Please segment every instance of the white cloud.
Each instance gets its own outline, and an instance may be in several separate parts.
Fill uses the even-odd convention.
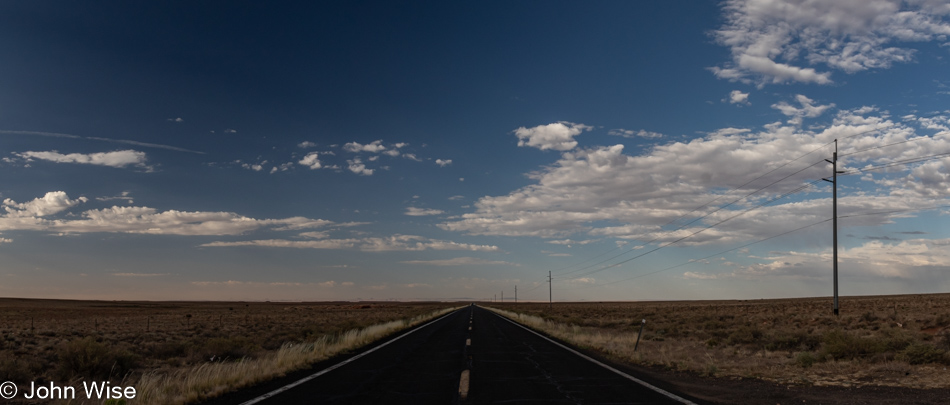
[[[351,160],[347,160],[348,165],[348,169],[352,172],[360,175],[369,176],[373,174],[375,169],[368,169],[363,163],[360,158],[355,158]]]
[[[335,239],[313,240],[305,240],[301,241],[295,240],[289,240],[272,239],[268,240],[235,241],[231,242],[216,241],[199,245],[202,247],[231,247],[248,246],[271,247],[287,248],[310,249],[339,249],[350,248],[356,245],[359,241],[355,239]]]
[[[447,266],[452,266],[475,265],[479,266],[488,265],[497,265],[518,266],[517,264],[503,261],[496,261],[481,259],[470,257],[458,257],[458,258],[439,260],[421,260],[403,261],[400,263],[418,265]]]
[[[559,239],[574,234],[597,238],[603,236],[644,241],[672,241],[734,216],[748,207],[801,187],[805,182],[829,176],[830,166],[823,161],[831,156],[833,139],[841,139],[839,169],[846,170],[950,151],[950,132],[941,132],[929,137],[918,134],[910,124],[891,121],[886,113],[869,108],[839,111],[829,125],[801,127],[800,120],[830,111],[832,106],[820,106],[803,96],[798,99],[802,107],[776,106],[794,118],[790,124],[772,123],[757,130],[725,128],[702,138],[660,145],[635,155],[625,154],[623,144],[564,152],[558,161],[529,174],[534,183],[500,196],[484,196],[475,203],[475,210],[439,224],[442,229],[479,235],[534,236]],[[878,183],[872,191],[856,192],[839,191],[839,212],[855,213],[932,206],[934,196],[950,196],[950,159],[918,165],[903,178],[879,171],[869,177]],[[688,243],[723,243],[770,236],[827,218],[830,201],[823,182],[807,191],[736,218],[689,239]],[[720,205],[740,198],[778,180],[770,189],[713,213]],[[852,222],[850,226],[882,224],[895,216],[883,215]],[[684,216],[676,225],[698,220],[693,224],[673,233],[664,225]],[[783,164],[815,150],[814,154],[779,169]],[[895,145],[856,153],[874,146]],[[714,200],[715,204],[699,207]]]
[[[179,123],[183,122],[184,120],[180,117],[176,117],[178,118],[171,118],[165,119],[168,121]]]
[[[56,214],[74,206],[88,201],[87,197],[80,197],[76,199],[69,199],[68,195],[62,191],[55,191],[53,192],[47,192],[44,196],[25,203],[17,203],[13,200],[8,198],[3,201],[3,208],[6,212],[5,216],[9,218],[40,217],[48,216]]]
[[[230,134],[237,133],[237,131],[233,129],[225,129],[224,132]]]
[[[304,156],[301,160],[296,163],[310,168],[314,170],[319,169],[323,167],[319,159],[319,152],[311,152]]]
[[[791,117],[788,122],[794,125],[801,125],[804,118],[811,118],[819,116],[834,106],[834,104],[814,106],[814,100],[799,94],[795,98],[801,106],[800,108],[791,105],[784,101],[772,105],[771,107],[778,110],[787,116]]]
[[[600,239],[577,240],[567,239],[561,240],[550,240],[546,243],[561,245],[566,245],[570,247],[572,245],[585,245],[599,241]]]
[[[945,3],[922,1],[878,0],[729,0],[724,3],[725,24],[713,34],[719,43],[731,49],[732,61],[721,67],[709,68],[719,78],[758,84],[796,82],[824,84],[832,83],[831,72],[820,72],[812,67],[795,66],[801,64],[820,65],[850,73],[871,69],[888,68],[894,63],[913,61],[914,50],[898,46],[903,42],[942,41],[950,34],[950,10]]]
[[[252,164],[244,163],[242,165],[243,168],[255,171],[259,171],[263,170],[263,166],[268,162],[266,160],[256,164]]]
[[[841,276],[853,280],[870,281],[893,280],[932,282],[944,282],[946,269],[950,266],[950,239],[915,239],[888,243],[877,240],[867,242],[855,247],[839,249],[839,267]],[[751,279],[778,278],[823,281],[829,279],[829,266],[833,259],[831,250],[827,249],[817,253],[793,251],[773,252],[767,257],[757,259],[761,262],[750,265],[743,265],[725,262],[735,270],[725,273],[685,272],[683,277],[697,279],[725,279],[738,278]]]
[[[287,162],[280,165],[271,168],[270,173],[271,174],[273,174],[277,172],[281,172],[290,170],[293,166],[295,162]],[[316,162],[312,162],[310,163],[315,163],[319,164],[319,163],[318,159]],[[308,165],[305,163],[299,163],[303,165]],[[306,155],[305,157],[304,161],[306,159]]]
[[[28,230],[53,232],[66,234],[73,233],[108,232],[171,235],[238,235],[263,228],[271,228],[275,230],[294,230],[311,229],[331,225],[331,221],[298,217],[279,219],[255,219],[228,212],[192,212],[172,210],[162,211],[146,207],[124,207],[114,206],[110,208],[87,210],[77,219],[68,216],[64,219],[46,218],[65,211],[74,206],[89,201],[84,197],[70,200],[65,192],[55,191],[26,203],[17,203],[11,199],[4,200],[3,207],[7,214],[0,216],[0,231],[11,230]]]
[[[316,143],[309,141],[304,141],[296,145],[300,148],[304,149],[316,147],[317,145]]]
[[[732,104],[740,104],[749,105],[748,96],[749,98],[749,93],[744,93],[738,90],[733,90],[729,96],[728,102]]]
[[[132,196],[130,191],[123,191],[120,195],[116,196],[106,197],[97,197],[96,200],[99,201],[124,201],[128,204],[133,204],[134,200]]]
[[[452,164],[452,160],[450,159],[445,160],[441,159],[436,159],[435,163],[440,166],[443,167],[447,166],[451,164]]]
[[[533,147],[543,150],[551,149],[561,151],[566,151],[575,148],[578,143],[572,138],[580,134],[585,131],[590,131],[593,127],[562,121],[550,124],[542,125],[530,128],[521,127],[513,131],[519,140],[518,145],[520,147],[526,146]]]
[[[126,272],[124,273],[112,273],[113,276],[122,277],[156,277],[167,276],[171,273],[136,273]]]
[[[63,154],[56,151],[31,151],[13,154],[29,161],[33,159],[44,160],[59,163],[72,163],[98,165],[119,168],[123,168],[129,166],[135,166],[148,169],[151,168],[145,164],[147,160],[145,152],[131,150],[120,150],[122,151],[105,152],[86,154],[77,153]]]
[[[196,151],[173,146],[135,141],[130,140],[114,139],[99,137],[85,137],[76,135],[60,133],[55,133],[35,131],[22,131],[0,130],[0,134],[24,135],[33,136],[38,136],[58,138],[81,139],[107,142],[155,148],[199,154],[205,154],[204,152]]]
[[[647,131],[642,129],[638,131],[624,129],[620,128],[621,129],[613,129],[608,131],[608,135],[621,136],[627,138],[638,138],[656,139],[664,137],[662,133]]]
[[[371,237],[356,239],[285,240],[281,239],[238,241],[229,242],[217,241],[200,245],[204,247],[224,247],[247,246],[293,248],[308,249],[336,249],[355,248],[362,251],[374,252],[397,251],[453,250],[470,251],[497,251],[499,247],[492,245],[477,245],[438,240],[412,235],[395,235],[388,237]]]
[[[377,140],[365,145],[355,142],[346,143],[343,147],[345,151],[354,153],[361,152],[365,152],[378,153],[386,150],[386,147],[381,144],[383,140]]]
[[[444,214],[444,211],[435,209],[426,209],[414,207],[408,207],[404,215],[411,216],[424,216]]]
[[[12,243],[13,241],[13,239],[5,238],[0,237],[0,243]]]

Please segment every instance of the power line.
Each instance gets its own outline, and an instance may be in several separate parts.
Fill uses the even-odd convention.
[[[808,188],[821,180],[815,180],[810,183],[775,198],[771,199],[693,233],[626,260],[570,278],[575,279],[623,264],[689,238],[707,230],[751,211]],[[735,191],[821,149],[836,141],[832,141],[781,165],[741,185],[734,188],[664,224],[660,228],[673,224],[691,213],[706,207]],[[739,198],[687,223],[665,233],[671,234],[745,199],[786,179],[812,167],[821,162],[821,160],[800,170],[786,176]],[[847,175],[901,165],[921,162],[941,157],[950,156],[950,153],[942,153],[898,161],[874,167],[870,167],[842,174]],[[607,262],[631,252],[642,246],[652,243],[661,238],[657,237],[650,241],[639,245],[627,251],[596,263],[564,274],[576,273]],[[841,155],[847,156],[924,139],[933,139],[929,137],[919,137],[898,142],[867,148]],[[597,258],[621,248],[618,246],[605,252],[588,259],[561,269],[566,269]],[[869,129],[839,139],[846,139],[872,132],[880,131],[890,127]],[[841,216],[845,218],[864,215],[875,215],[872,213]],[[802,229],[819,224],[815,223],[798,229]],[[907,211],[909,210],[895,210],[888,213]],[[553,280],[549,274],[549,283]],[[776,237],[784,235],[785,233],[774,236]],[[762,242],[758,241],[751,244]]]
[[[636,256],[605,267],[584,273],[571,278],[571,280],[575,279],[611,268],[615,267],[664,248],[693,236],[753,210],[795,193],[803,190],[816,183],[821,180],[816,180],[804,186],[787,193],[746,210],[734,216],[709,226],[691,234],[668,243]],[[883,168],[920,162],[950,156],[950,152],[917,157],[873,167],[861,169],[856,172],[848,172],[840,175],[851,175],[866,171],[878,170]],[[821,162],[816,163],[802,169],[774,182],[720,208],[702,217],[695,219],[683,226],[691,224],[716,212],[738,201],[746,198],[785,179],[803,171]],[[601,264],[612,259],[621,256],[617,255],[612,258],[596,264]],[[659,238],[654,238],[651,242],[647,242],[647,244],[657,240]]]
[[[902,144],[906,143],[913,142],[924,139],[934,139],[930,137],[923,136],[906,140],[889,144],[872,147],[852,152],[848,153],[840,154],[839,157],[843,157],[861,153],[886,147]]]
[[[717,256],[720,256],[727,253],[744,248],[773,239],[806,229],[807,228],[831,221],[833,219],[830,218],[785,232],[749,243],[727,250],[697,259],[691,259],[686,262],[648,273],[646,273],[623,279],[597,284],[574,288],[579,289],[597,287],[617,283],[651,275],[681,267]]]
[[[791,191],[751,207],[737,214],[701,229],[688,235],[672,241],[636,256],[599,269],[594,270],[577,276],[570,279],[575,279],[618,266],[670,246],[684,240],[703,232],[714,227],[743,215],[747,213],[799,192],[804,190],[821,181],[820,178]]]
[[[830,218],[788,231],[762,239],[697,259],[691,259],[686,262],[648,273],[646,273],[623,279],[597,284],[572,288],[575,289],[582,289],[603,286],[626,281],[659,273],[695,263],[731,252],[796,232],[821,224],[831,221],[833,219]],[[950,208],[950,204],[927,207],[919,207],[855,214],[839,216],[839,219],[865,216],[884,215],[905,212],[926,211],[943,208]]]
[[[692,209],[665,224],[660,226],[660,229],[676,222],[694,212],[708,206],[733,192],[773,173],[778,170],[825,148],[838,140],[837,139],[826,143],[771,170],[738,186],[734,187],[728,191],[699,206]],[[777,183],[803,171],[821,162],[821,160],[807,167],[782,178],[764,187],[758,189],[738,199],[732,201],[706,214],[665,233],[669,234],[685,228],[690,225],[767,188]],[[563,276],[585,270],[610,261],[614,259],[634,251],[641,247],[657,241],[659,237],[635,246],[629,250],[596,263],[565,273],[560,274]],[[618,246],[607,251],[597,255],[591,258],[557,270],[558,271],[570,268],[587,262],[621,248]],[[839,139],[847,139],[873,132],[879,131],[890,128],[890,126],[883,128],[874,128],[859,132],[845,137]],[[575,279],[581,276],[577,276],[571,279]]]
[[[665,232],[668,234],[683,229],[691,224],[708,217],[731,205],[743,200],[795,175],[807,170],[816,165],[825,161],[819,160],[812,164],[787,175],[724,205],[673,230]],[[575,279],[604,270],[643,256],[661,249],[699,233],[752,210],[774,201],[770,200],[765,203],[757,205],[735,216],[707,227],[699,231],[687,236],[639,255],[631,259],[625,260],[616,264],[575,276],[569,279]],[[586,270],[607,262],[634,251],[638,248],[649,244],[655,242],[662,237],[658,236],[647,242],[642,243],[630,250],[593,264],[564,274],[564,275]],[[796,193],[804,189],[817,182],[817,180],[809,184],[794,190],[790,193],[783,194],[780,198]]]
[[[873,171],[885,168],[922,162],[936,159],[944,157],[950,157],[950,152],[946,152],[944,153],[929,155],[896,161],[881,165],[862,168],[853,169],[841,175],[854,175],[869,171]]]
[[[688,211],[676,218],[660,226],[661,229],[678,221],[691,213],[706,207],[735,191],[736,191],[786,166],[827,147],[836,141],[831,141],[820,146],[761,175],[752,179],[741,185],[737,186],[705,203]],[[682,229],[693,223],[717,212],[763,190],[802,171],[822,161],[819,161],[809,166],[804,169],[797,171],[766,186],[758,189],[738,199],[732,201],[720,207],[715,210],[693,220],[666,233],[671,233]],[[587,269],[609,261],[635,250],[640,247],[644,246],[659,240],[659,236],[650,241],[638,245],[628,251],[585,267],[561,274],[562,276]],[[621,248],[621,245],[584,261],[560,269],[554,270],[557,271],[567,269],[594,259]],[[852,135],[855,136],[870,132],[876,131],[879,129],[872,129]]]

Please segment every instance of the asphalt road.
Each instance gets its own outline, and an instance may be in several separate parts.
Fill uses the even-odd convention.
[[[219,398],[211,403],[241,404],[251,400],[258,404],[602,404],[683,404],[579,356],[483,308],[467,307],[359,358],[294,387],[262,400],[260,396],[333,365],[322,364],[303,374],[299,373],[269,384]],[[466,369],[470,378],[467,395],[460,395],[460,378]],[[335,359],[330,363],[338,363],[347,359]]]

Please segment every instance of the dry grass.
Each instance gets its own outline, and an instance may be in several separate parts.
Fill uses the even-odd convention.
[[[946,388],[950,375],[950,294],[874,297],[848,297],[841,300],[842,316],[832,316],[829,299],[798,299],[743,301],[592,303],[558,303],[550,310],[546,304],[493,304],[493,308],[522,323],[579,346],[599,351],[619,361],[693,372],[702,375],[761,379],[788,384],[858,386],[877,385],[919,388]],[[633,351],[642,318],[648,320],[637,352]]]
[[[135,403],[140,403],[146,386],[153,403],[178,403],[227,390],[229,385],[249,384],[306,364],[366,343],[405,325],[405,321],[454,306],[446,303],[377,303],[323,302],[319,303],[219,302],[124,302],[0,299],[0,381],[12,381],[20,385],[21,392],[31,382],[75,385],[82,381],[109,380],[135,386],[141,394]]]
[[[446,308],[410,319],[395,321],[374,325],[358,330],[351,330],[337,336],[324,336],[312,342],[300,343],[286,343],[277,352],[254,359],[243,359],[237,362],[207,363],[169,373],[151,372],[143,375],[136,386],[140,394],[134,403],[139,404],[176,404],[193,402],[216,396],[229,391],[254,384],[288,372],[298,370],[316,362],[327,359],[344,351],[363,346],[391,333],[416,325],[458,308]]]

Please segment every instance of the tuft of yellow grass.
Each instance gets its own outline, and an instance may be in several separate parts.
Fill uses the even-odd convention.
[[[269,354],[253,359],[244,359],[235,362],[207,363],[167,373],[159,372],[146,372],[135,385],[138,394],[132,403],[145,405],[156,404],[186,404],[214,397],[230,391],[268,380],[298,370],[346,351],[361,347],[394,332],[411,327],[458,309],[458,307],[443,309],[408,319],[375,324],[361,329],[353,329],[336,336],[324,336],[312,342],[302,343],[287,343],[274,353]]]

